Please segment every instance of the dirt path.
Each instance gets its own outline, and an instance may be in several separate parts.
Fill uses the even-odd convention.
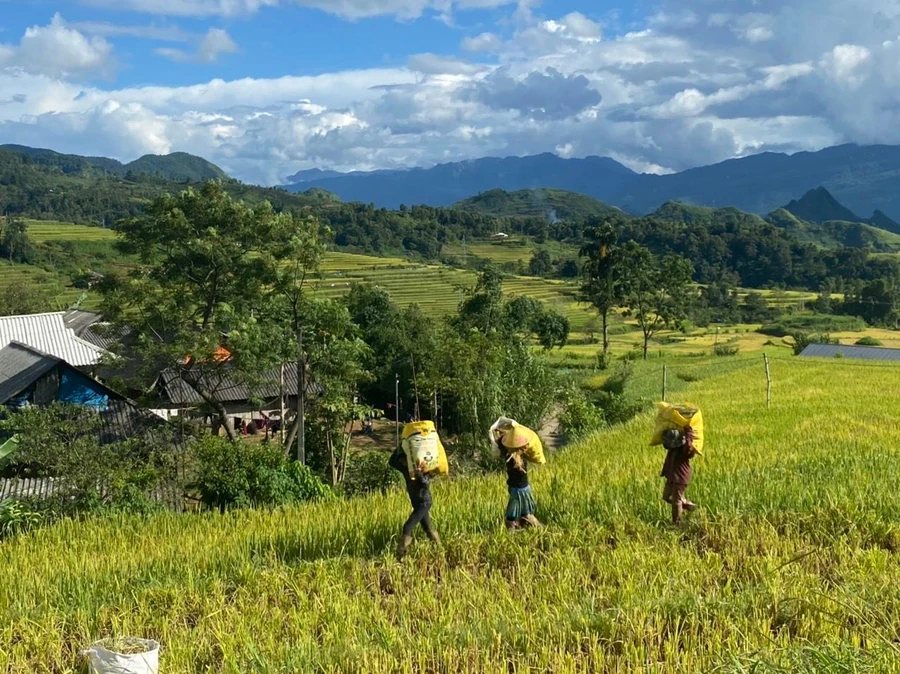
[[[562,431],[560,422],[558,416],[558,410],[554,410],[553,416],[538,432],[542,442],[547,449],[555,451],[563,447],[567,441]]]

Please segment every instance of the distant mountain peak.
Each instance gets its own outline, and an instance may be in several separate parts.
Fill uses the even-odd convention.
[[[175,152],[165,155],[156,155],[148,154],[124,166],[125,171],[140,174],[157,175],[168,180],[198,182],[207,180],[228,179],[229,177],[221,168],[201,157],[183,152]]]
[[[865,221],[836,200],[827,189],[821,186],[808,191],[798,200],[793,200],[783,208],[800,219],[810,222],[821,223],[831,221],[840,221],[861,223]]]
[[[868,221],[869,224],[880,229],[895,233],[900,235],[900,223],[898,223],[880,210],[876,209],[871,217]]]

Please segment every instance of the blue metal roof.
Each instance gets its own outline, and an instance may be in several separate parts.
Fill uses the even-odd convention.
[[[851,345],[839,345],[809,344],[800,355],[801,357],[834,358],[841,354],[842,358],[853,359],[887,361],[893,361],[900,362],[900,349]]]

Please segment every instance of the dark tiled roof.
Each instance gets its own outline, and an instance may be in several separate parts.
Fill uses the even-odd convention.
[[[851,345],[839,345],[809,344],[800,355],[801,357],[832,358],[840,357],[851,359],[890,361],[900,362],[900,349]]]
[[[251,384],[234,380],[226,375],[220,380],[214,380],[210,377],[206,378],[208,390],[212,391],[220,402],[242,402],[251,399],[272,400],[279,398],[281,394],[280,368],[262,374],[257,382]],[[175,370],[167,370],[160,377],[162,392],[168,401],[175,405],[199,405],[205,402],[198,392],[184,381]],[[290,396],[296,396],[299,389],[296,365],[290,363],[284,367],[284,394]],[[322,387],[314,382],[308,380],[306,390],[308,396],[316,396],[322,392]]]

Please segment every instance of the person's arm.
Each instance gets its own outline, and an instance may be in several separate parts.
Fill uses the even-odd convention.
[[[389,460],[389,466],[402,473],[406,473],[408,469],[407,461],[405,453],[401,448],[397,448],[392,454]]]
[[[687,459],[693,458],[696,454],[696,450],[693,445],[694,435],[692,427],[688,424],[684,429],[684,437],[685,443],[684,447],[686,452]]]

